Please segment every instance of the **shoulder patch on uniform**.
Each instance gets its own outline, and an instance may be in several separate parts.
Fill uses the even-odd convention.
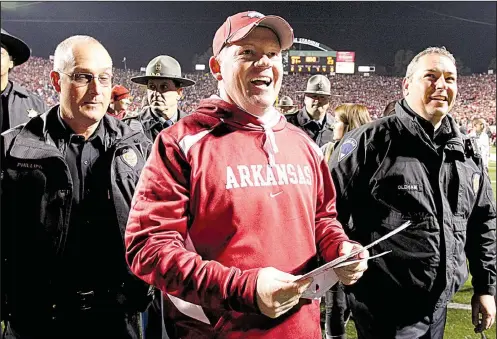
[[[479,173],[477,172],[476,171],[473,175],[472,180],[472,188],[475,195],[477,194],[480,186],[480,179],[481,177]]]
[[[121,156],[122,158],[126,163],[132,167],[136,166],[138,159],[137,155],[135,151],[131,149],[126,149]]]
[[[341,145],[340,148],[339,157],[338,161],[340,161],[349,155],[355,149],[356,149],[358,144],[356,140],[351,138],[347,138]]]

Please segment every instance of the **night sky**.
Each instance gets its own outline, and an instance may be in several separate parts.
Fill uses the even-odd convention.
[[[467,66],[474,72],[485,72],[496,51],[496,2],[278,2],[130,2],[28,2],[6,3],[2,0],[1,27],[26,41],[32,49],[33,55],[47,58],[52,54],[57,44],[67,37],[76,34],[88,34],[101,41],[113,58],[115,66],[123,68],[122,58],[126,56],[128,68],[138,69],[154,57],[161,54],[171,55],[181,62],[184,71],[191,71],[193,54],[205,52],[211,45],[214,33],[227,16],[244,10],[255,10],[267,15],[272,14],[282,16],[292,25],[296,37],[312,39],[339,51],[356,51],[356,65],[393,66],[395,52],[400,49],[410,49],[416,53],[428,46],[444,45]]]

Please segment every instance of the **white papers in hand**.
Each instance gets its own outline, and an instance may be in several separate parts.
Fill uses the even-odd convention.
[[[336,268],[379,257],[391,252],[390,250],[371,257],[359,259],[353,258],[362,252],[377,244],[410,226],[412,222],[408,221],[399,227],[364,247],[358,250],[352,252],[348,255],[342,256],[308,273],[298,278],[297,281],[312,277],[313,281],[301,297],[309,299],[320,299],[326,292],[328,290],[339,281],[338,277],[334,271],[334,268]]]

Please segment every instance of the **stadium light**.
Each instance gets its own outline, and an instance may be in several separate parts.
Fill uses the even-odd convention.
[[[375,66],[358,66],[358,72],[364,72],[368,73],[371,72],[375,72]]]

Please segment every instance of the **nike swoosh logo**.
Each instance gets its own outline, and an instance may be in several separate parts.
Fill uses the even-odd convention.
[[[276,193],[270,193],[270,197],[273,198],[281,194],[282,193],[284,192],[282,191],[280,191]]]

